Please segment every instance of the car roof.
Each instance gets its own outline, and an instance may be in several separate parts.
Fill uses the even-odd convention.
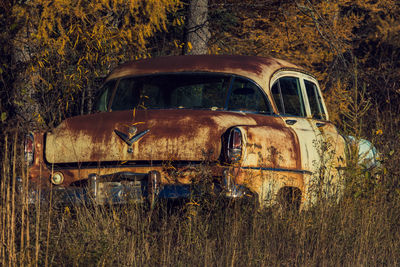
[[[189,55],[185,56],[171,56],[151,58],[127,62],[116,67],[109,75],[105,81],[124,77],[162,73],[189,72],[207,72],[233,74],[246,77],[254,81],[266,91],[268,91],[270,79],[273,73],[281,69],[296,69],[300,71],[304,71],[301,67],[283,60],[270,57],[244,56],[231,55]]]

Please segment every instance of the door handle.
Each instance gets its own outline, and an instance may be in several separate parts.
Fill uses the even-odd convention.
[[[321,122],[317,122],[316,125],[318,128],[325,126],[326,124]]]
[[[298,122],[297,121],[297,120],[285,120],[285,122],[289,125],[293,125]]]

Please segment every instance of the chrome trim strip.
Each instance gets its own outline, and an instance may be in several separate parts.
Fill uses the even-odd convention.
[[[286,172],[290,172],[306,174],[312,174],[312,172],[310,171],[305,170],[287,169],[278,168],[264,167],[239,167],[242,169],[260,170],[265,171],[273,171]]]

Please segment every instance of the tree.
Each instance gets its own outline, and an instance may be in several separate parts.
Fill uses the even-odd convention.
[[[12,68],[12,63],[13,45],[11,41],[14,37],[18,29],[18,25],[12,15],[12,11],[13,1],[9,0],[5,0],[0,3],[0,28],[5,30],[0,31],[0,124],[1,126],[6,123],[6,119],[12,117],[14,113],[12,107],[10,92],[12,92],[12,85],[14,81],[14,75],[16,68]]]
[[[386,109],[391,102],[391,114],[397,114],[399,90],[397,85],[400,81],[398,67],[399,55],[400,3],[394,0],[368,1],[351,1],[347,0],[329,1],[287,0],[283,1],[273,0],[258,1],[242,0],[211,0],[210,5],[210,11],[211,17],[217,17],[221,20],[211,20],[211,30],[213,34],[210,41],[210,50],[214,53],[260,55],[270,55],[289,60],[305,67],[313,72],[322,84],[332,117],[339,124],[343,121],[342,113],[348,111],[355,85],[360,86],[357,90],[362,92],[365,85],[367,95],[379,100],[375,105],[381,109]],[[385,97],[382,93],[382,89],[386,92]],[[359,81],[355,82],[356,77]]]
[[[22,20],[24,30],[17,41],[25,46],[26,53],[29,57],[27,61],[28,66],[22,75],[30,78],[30,84],[35,94],[25,94],[26,98],[18,104],[23,105],[30,101],[38,101],[40,108],[32,114],[36,120],[51,125],[72,114],[89,112],[92,108],[92,89],[95,85],[96,78],[105,76],[113,67],[121,62],[133,59],[149,57],[147,49],[147,40],[158,31],[166,30],[167,13],[176,11],[181,5],[179,0],[148,0],[144,1],[114,0],[77,1],[72,0],[31,0],[19,5],[15,5],[13,10],[14,16]],[[24,88],[20,87],[15,89],[24,94]]]
[[[187,14],[187,20],[185,42],[185,49],[184,53],[193,55],[206,54],[208,53],[208,41],[210,37],[208,17],[208,0],[190,0],[188,9]]]

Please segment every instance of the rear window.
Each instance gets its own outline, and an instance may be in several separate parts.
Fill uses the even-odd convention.
[[[109,106],[111,111],[138,109],[196,109],[227,110],[266,113],[271,114],[270,105],[258,86],[253,82],[243,78],[225,74],[205,73],[178,73],[176,74],[164,74],[145,76],[122,78],[117,82],[111,81],[105,85],[103,93],[98,99],[97,107],[99,111],[107,111]]]
[[[144,109],[223,109],[230,81],[230,76],[224,75],[198,74],[172,74],[168,75],[164,75],[136,77],[121,79],[112,101],[111,110],[126,110],[135,108]],[[107,95],[107,92],[102,93]]]

